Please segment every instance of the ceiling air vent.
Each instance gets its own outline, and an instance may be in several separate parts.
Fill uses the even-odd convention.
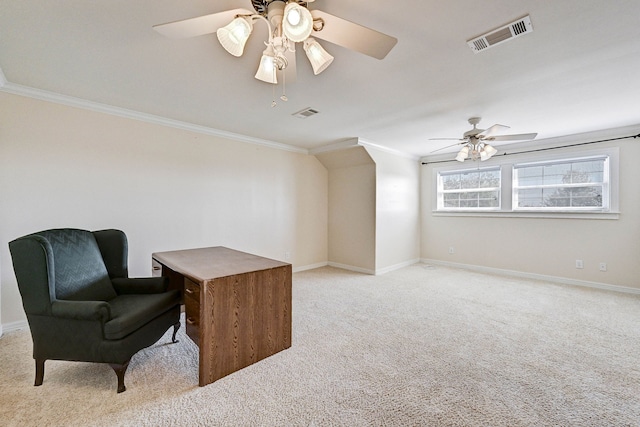
[[[467,41],[467,43],[474,53],[480,52],[496,45],[512,39],[524,34],[532,32],[533,29],[530,18],[527,14],[525,17],[471,40]]]
[[[304,109],[292,114],[293,116],[298,118],[305,119],[318,113],[320,112],[316,110],[309,107],[308,107]]]

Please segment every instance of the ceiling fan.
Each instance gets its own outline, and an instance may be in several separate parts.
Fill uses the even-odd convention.
[[[319,74],[331,64],[333,57],[325,51],[315,39],[315,37],[378,59],[383,59],[397,43],[397,39],[377,31],[343,19],[323,11],[308,9],[308,4],[315,0],[251,0],[254,11],[240,8],[178,21],[156,25],[152,28],[170,38],[188,38],[216,32],[218,39],[227,52],[235,56],[241,56],[246,42],[250,35],[256,22],[263,21],[268,27],[268,40],[255,77],[268,83],[277,84],[277,72],[286,72],[286,79],[291,82],[295,77],[295,43],[303,43],[303,48],[313,68],[314,74]]]
[[[454,160],[462,162],[470,157],[473,161],[484,161],[490,158],[497,153],[497,149],[490,145],[487,141],[522,141],[535,139],[537,133],[498,135],[501,131],[510,127],[504,125],[496,124],[485,130],[476,128],[481,120],[481,117],[472,117],[467,120],[474,128],[464,133],[462,138],[430,138],[430,140],[457,140],[457,143],[432,151],[432,153],[457,145],[464,145]]]

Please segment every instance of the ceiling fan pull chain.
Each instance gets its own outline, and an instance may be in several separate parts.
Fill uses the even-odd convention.
[[[277,106],[277,104],[275,100],[275,88],[276,84],[272,85],[272,101],[271,106],[272,108]]]
[[[283,71],[282,73],[283,91],[282,96],[279,98],[283,101],[288,101],[288,97],[286,95],[286,72]]]

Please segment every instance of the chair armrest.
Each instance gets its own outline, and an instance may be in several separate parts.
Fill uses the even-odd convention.
[[[65,318],[79,320],[101,320],[105,322],[109,321],[111,317],[111,311],[109,303],[102,301],[82,301],[56,300],[51,304],[52,315],[55,317]]]
[[[112,283],[117,294],[149,294],[166,292],[168,288],[168,278],[164,277],[151,277],[147,278],[117,278],[112,280]]]

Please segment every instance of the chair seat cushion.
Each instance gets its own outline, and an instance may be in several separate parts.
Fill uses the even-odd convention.
[[[179,296],[177,291],[172,291],[155,294],[128,294],[120,295],[110,300],[109,303],[111,310],[111,320],[106,323],[104,329],[105,339],[110,340],[116,340],[121,339],[133,332],[163,313],[179,304]]]

